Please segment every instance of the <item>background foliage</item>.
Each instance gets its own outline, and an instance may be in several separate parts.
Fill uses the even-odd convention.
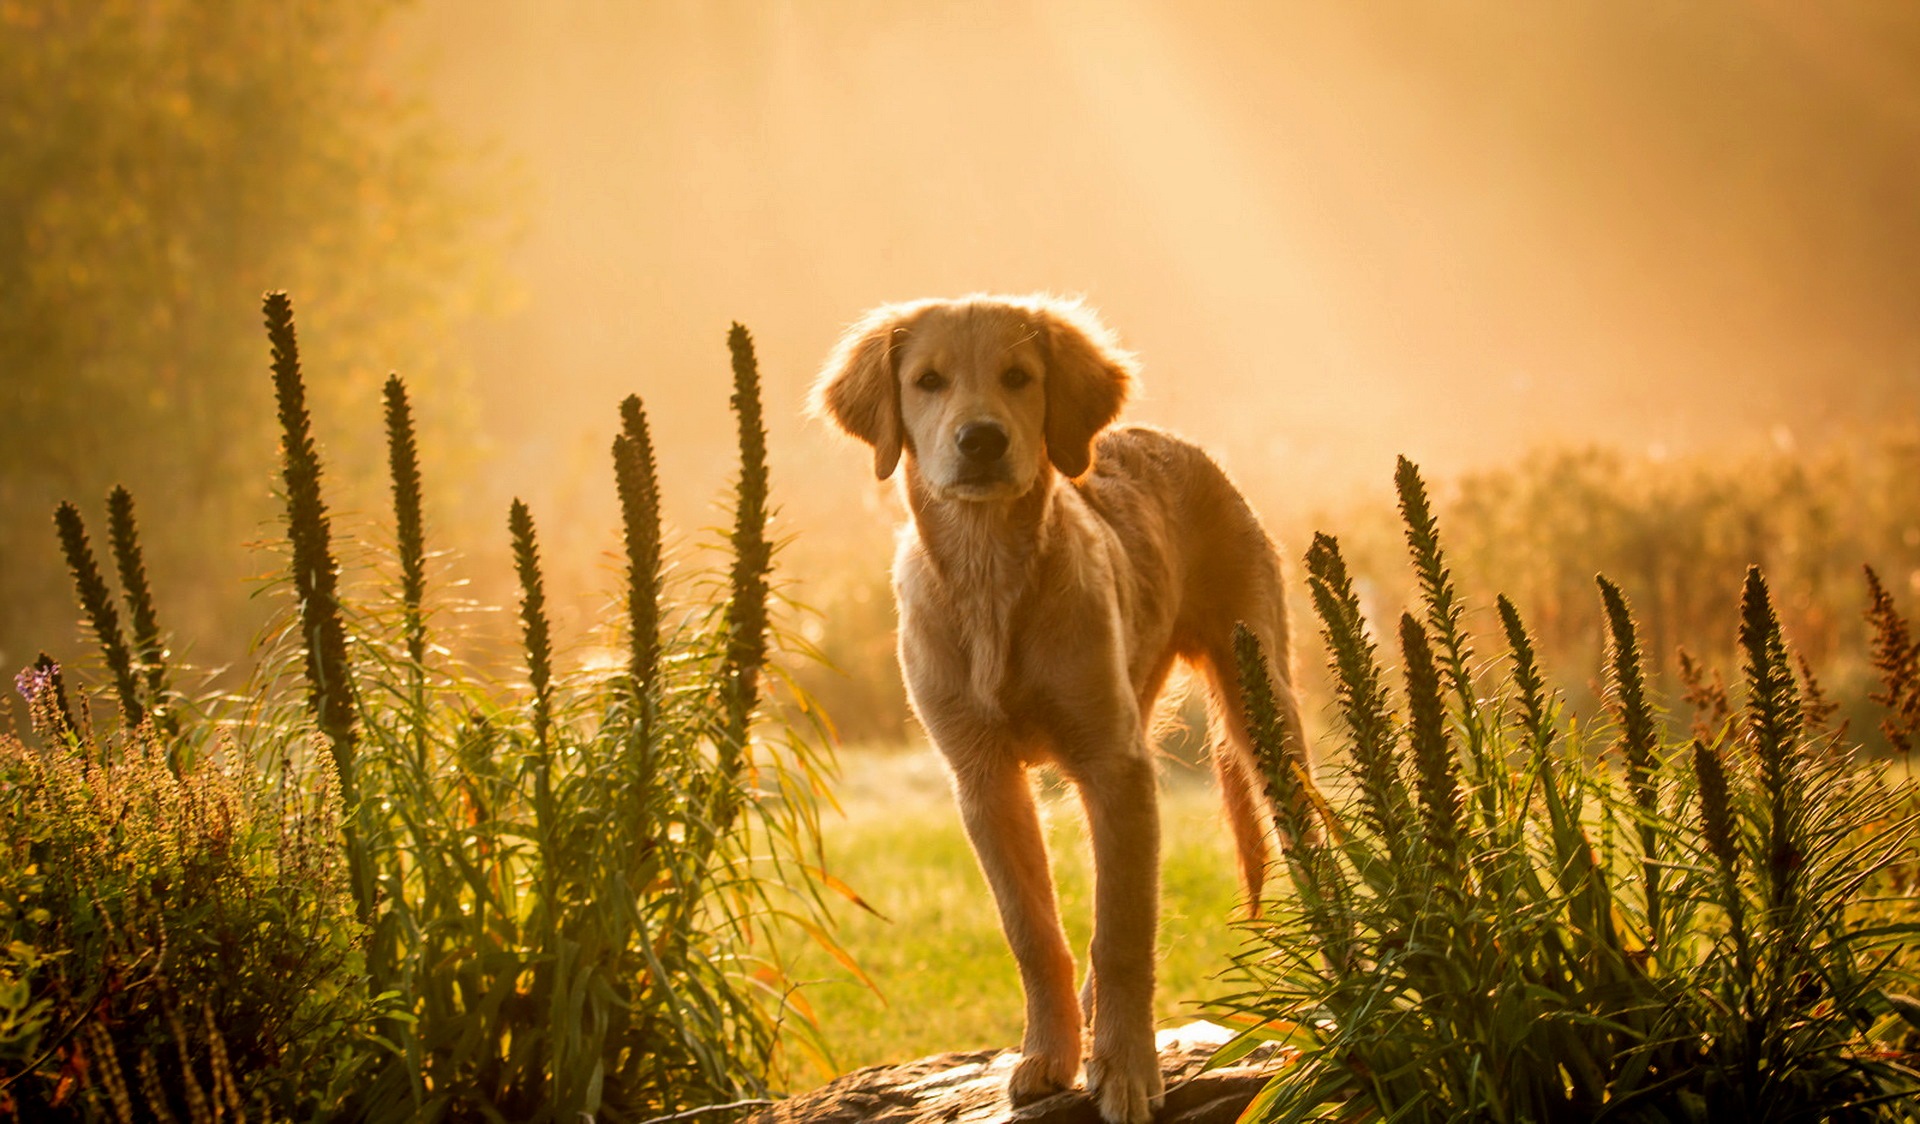
[[[248,539],[270,512],[264,469],[273,450],[269,388],[258,379],[257,326],[249,310],[260,291],[285,285],[314,295],[306,315],[321,342],[310,357],[316,397],[326,408],[367,407],[392,364],[424,386],[451,391],[458,379],[441,361],[446,324],[487,290],[486,221],[499,210],[419,102],[379,77],[378,56],[392,0],[234,4],[179,0],[92,0],[55,4],[0,3],[0,355],[8,400],[0,418],[0,657],[15,665],[71,634],[59,562],[43,529],[57,499],[102,494],[115,477],[138,471],[144,503],[178,532],[155,541],[150,560],[175,624],[230,660],[259,622],[258,608],[230,595],[248,565],[240,554],[209,555],[203,544]],[[348,435],[333,450],[342,465],[370,470],[378,442]],[[442,392],[429,431],[460,399]]]

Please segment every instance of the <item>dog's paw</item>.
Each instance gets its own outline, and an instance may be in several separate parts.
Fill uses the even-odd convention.
[[[1149,1038],[1145,1050],[1136,1048],[1090,1058],[1087,1064],[1087,1089],[1105,1124],[1147,1124],[1164,1101],[1164,1084],[1157,1055]]]
[[[1013,1107],[1018,1108],[1068,1090],[1072,1087],[1079,1064],[1078,1056],[1070,1058],[1054,1057],[1039,1053],[1030,1053],[1021,1057],[1008,1083],[1008,1097]]]

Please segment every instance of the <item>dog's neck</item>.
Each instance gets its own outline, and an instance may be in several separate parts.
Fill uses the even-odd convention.
[[[946,612],[969,623],[962,633],[972,697],[989,712],[999,711],[1010,678],[1016,621],[1033,590],[1045,550],[1049,516],[1058,486],[1055,473],[1044,469],[1031,490],[1010,500],[980,502],[958,501],[938,497],[909,460],[904,487],[913,520],[912,532],[918,540],[937,588],[926,591],[944,602]]]
[[[1044,549],[1049,510],[1055,499],[1056,473],[1044,469],[1028,491],[1012,499],[985,501],[956,500],[939,497],[910,460],[905,471],[905,491],[915,530],[933,566],[951,596],[965,600],[988,594],[1003,596],[1008,592],[1025,590],[1034,563]]]

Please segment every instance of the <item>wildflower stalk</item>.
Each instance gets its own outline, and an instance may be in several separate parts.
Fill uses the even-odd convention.
[[[1446,563],[1437,523],[1418,467],[1404,456],[1397,459],[1395,481],[1408,550],[1420,587],[1425,612],[1424,631],[1456,701],[1462,738],[1462,762],[1471,772],[1470,780],[1482,834],[1496,835],[1509,825],[1500,813],[1493,779],[1498,767],[1490,760],[1485,746],[1490,732],[1482,720],[1473,675],[1471,642],[1462,624],[1466,610]]]
[[[625,590],[627,604],[630,651],[628,679],[643,731],[651,724],[649,710],[657,700],[660,653],[659,608],[662,580],[661,518],[656,463],[646,416],[639,396],[630,396],[621,403],[622,432],[613,441],[613,457],[623,521],[623,539],[627,562]]]
[[[612,466],[620,500],[620,526],[626,553],[626,630],[629,639],[626,684],[636,719],[634,744],[642,760],[636,762],[643,785],[653,777],[653,727],[660,703],[660,484],[653,458],[653,437],[647,428],[647,415],[635,393],[620,403],[620,433],[612,439]]]
[[[1539,670],[1533,641],[1513,603],[1503,594],[1497,597],[1496,606],[1510,648],[1513,667],[1512,677],[1520,710],[1516,720],[1531,747],[1538,753],[1543,752],[1554,738],[1545,682]]]
[[[81,515],[73,504],[64,502],[56,509],[55,520],[63,550],[74,579],[77,594],[114,678],[123,722],[128,731],[136,727],[145,719],[145,710],[139,698],[139,690],[111,594],[102,576],[87,536]]]
[[[627,612],[629,659],[625,688],[633,719],[626,738],[636,793],[631,835],[635,855],[652,855],[658,798],[664,779],[660,774],[662,756],[656,743],[660,704],[660,601],[662,590],[662,534],[657,472],[647,419],[639,396],[630,394],[620,405],[621,433],[614,438],[612,450],[626,557],[624,590]],[[644,869],[638,877],[650,879]]]
[[[415,777],[423,779],[429,766],[425,671],[427,636],[423,604],[425,588],[425,553],[422,484],[412,412],[403,380],[391,374],[383,389],[390,483],[394,509],[396,553],[400,564],[400,589],[403,640],[407,657],[406,677],[409,699]]]
[[[404,639],[409,660],[418,668],[424,665],[427,638],[423,612],[425,580],[425,552],[422,504],[422,483],[413,418],[404,382],[396,375],[389,376],[384,389],[390,477],[396,523],[396,542],[401,571],[400,589],[404,618]]]
[[[550,629],[545,610],[545,595],[534,525],[528,507],[516,497],[510,508],[509,527],[517,574],[522,591],[521,610],[524,643],[533,694],[531,714],[534,736],[534,807],[538,839],[542,855],[541,868],[547,920],[550,928],[556,923],[560,908],[556,887],[558,872],[553,856],[553,829],[557,812],[553,796],[552,775],[554,760],[552,740],[553,715],[552,658]]]
[[[1270,664],[1257,638],[1244,623],[1235,623],[1233,641],[1244,716],[1275,825],[1297,896],[1302,897],[1330,968],[1339,971],[1351,960],[1352,923],[1346,905],[1347,893],[1327,840],[1339,833],[1337,824],[1326,823],[1324,832],[1316,830],[1314,814],[1321,804],[1300,746],[1294,742],[1273,690]],[[1249,903],[1257,912],[1260,902]]]
[[[1471,672],[1472,647],[1461,626],[1464,610],[1441,550],[1437,521],[1434,517],[1423,480],[1416,465],[1403,456],[1397,460],[1395,480],[1400,510],[1405,524],[1408,548],[1426,607],[1426,626],[1440,650],[1448,680],[1459,702],[1465,723],[1470,729],[1478,712]]]
[[[123,592],[129,609],[135,654],[145,680],[147,706],[160,730],[169,735],[179,732],[177,718],[168,702],[168,676],[154,602],[138,537],[132,496],[125,487],[115,487],[108,497],[110,539]]]
[[[1767,807],[1766,850],[1768,907],[1779,916],[1793,905],[1799,872],[1805,858],[1796,844],[1796,820],[1804,802],[1801,747],[1802,711],[1782,632],[1763,576],[1757,566],[1748,568],[1743,588],[1739,641],[1748,690],[1746,731],[1759,769],[1759,779]]]
[[[719,701],[717,759],[703,789],[708,808],[698,844],[686,851],[690,870],[683,876],[687,891],[674,897],[665,927],[682,948],[707,891],[715,882],[711,865],[722,840],[734,826],[742,805],[741,777],[746,764],[751,716],[757,701],[758,675],[766,659],[768,577],[771,567],[771,547],[766,538],[768,482],[765,439],[759,399],[758,374],[751,339],[745,328],[735,323],[728,337],[734,383],[731,405],[737,417],[741,472],[735,487],[735,522],[729,539],[733,555],[723,629],[724,648],[717,678]]]
[[[16,689],[28,703],[30,721],[34,729],[50,742],[57,744],[78,740],[82,735],[68,700],[61,668],[47,653],[41,652],[33,665],[15,677]]]
[[[1402,616],[1400,626],[1409,713],[1409,738],[1426,839],[1434,862],[1447,871],[1455,868],[1461,842],[1460,817],[1462,803],[1457,766],[1447,732],[1439,669],[1427,636],[1419,621],[1409,613]]]
[[[1257,638],[1244,623],[1236,623],[1232,636],[1249,737],[1253,745],[1278,836],[1291,845],[1315,837],[1309,779],[1300,747],[1294,743],[1273,691],[1270,666]]]
[[[731,541],[734,556],[726,618],[726,650],[723,678],[728,693],[724,737],[720,750],[720,785],[716,824],[724,832],[737,812],[739,776],[745,760],[751,714],[758,700],[758,678],[767,656],[767,605],[772,548],[766,536],[769,484],[766,457],[766,435],[762,421],[757,365],[749,332],[736,322],[728,335],[735,386],[731,401],[738,423],[741,474],[736,490],[737,507]]]
[[[1621,727],[1620,748],[1626,763],[1626,782],[1637,809],[1649,946],[1662,947],[1663,909],[1659,847],[1659,796],[1654,776],[1657,733],[1652,709],[1647,698],[1645,678],[1635,626],[1625,598],[1619,587],[1602,575],[1596,575],[1608,623],[1609,647],[1608,677],[1611,707]]]
[[[534,694],[531,712],[536,745],[544,765],[551,757],[552,687],[550,626],[545,613],[545,595],[534,525],[528,507],[517,497],[510,506],[509,528],[517,574],[522,590],[521,611],[524,647],[529,663],[530,681]]]
[[[1405,826],[1411,822],[1411,801],[1400,772],[1391,708],[1378,660],[1336,539],[1317,533],[1307,556],[1310,589],[1329,651],[1341,714],[1350,733],[1351,749],[1364,817],[1385,842],[1395,867],[1407,862],[1412,851]]]
[[[290,296],[284,291],[273,291],[263,297],[279,421],[282,429],[282,463],[295,594],[301,617],[309,707],[330,748],[346,813],[341,826],[346,839],[353,896],[362,922],[371,919],[373,890],[364,853],[355,758],[358,741],[344,623],[337,590],[338,566],[332,551],[330,521],[321,493],[321,469],[307,408]]]
[[[1741,855],[1738,823],[1723,762],[1717,752],[1696,737],[1691,747],[1693,769],[1698,788],[1702,830],[1709,852],[1715,860],[1720,878],[1720,903],[1727,915],[1735,945],[1738,971],[1740,978],[1752,979],[1754,966],[1747,933],[1745,903],[1740,888]]]
[[[85,1048],[89,1063],[87,1068],[97,1075],[98,1084],[106,1092],[106,1099],[113,1108],[115,1117],[122,1122],[133,1121],[133,1104],[112,1038],[99,1019],[87,1020],[79,1039]]]
[[[1546,837],[1551,842],[1555,880],[1568,897],[1570,913],[1580,931],[1615,947],[1610,893],[1581,820],[1577,789],[1565,784],[1551,752],[1557,737],[1545,682],[1539,670],[1534,644],[1514,604],[1503,594],[1497,598],[1497,608],[1510,649],[1519,712],[1515,720],[1529,751],[1541,801],[1548,817]]]

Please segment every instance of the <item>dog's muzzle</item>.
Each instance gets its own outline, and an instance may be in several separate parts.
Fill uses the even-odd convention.
[[[1004,428],[997,422],[982,421],[967,423],[961,426],[956,435],[956,445],[969,468],[976,470],[991,467],[1001,460],[1009,446],[1009,438]]]

